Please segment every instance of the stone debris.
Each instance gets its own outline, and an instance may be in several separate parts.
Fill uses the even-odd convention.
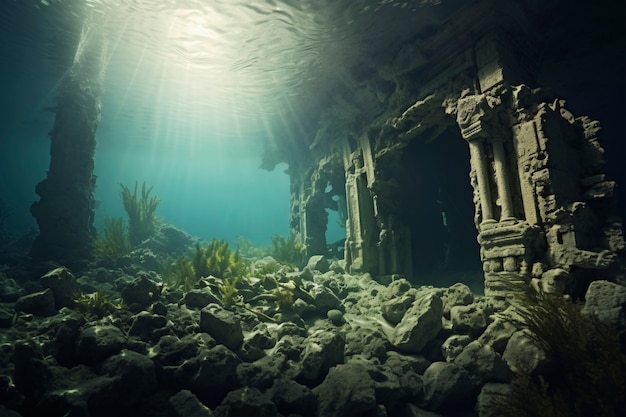
[[[0,330],[5,341],[9,336],[16,344],[3,346],[2,372],[10,376],[2,395],[10,411],[31,414],[56,407],[53,415],[78,412],[87,415],[101,415],[101,411],[130,413],[134,410],[150,410],[150,415],[165,416],[197,415],[202,416],[252,415],[283,416],[390,416],[397,415],[444,416],[456,413],[475,417],[495,416],[488,405],[497,393],[506,392],[513,376],[522,370],[539,369],[549,363],[545,354],[533,344],[526,331],[514,324],[511,308],[498,308],[486,297],[468,292],[466,286],[457,283],[448,288],[416,287],[399,275],[386,286],[377,282],[368,274],[314,271],[300,275],[299,284],[321,305],[301,312],[302,317],[291,321],[277,309],[272,317],[254,313],[262,310],[268,312],[262,297],[253,297],[256,303],[224,306],[219,299],[207,305],[189,303],[189,295],[180,293],[178,301],[166,301],[167,293],[156,291],[147,310],[135,313],[124,304],[102,318],[81,314],[69,308],[55,309],[53,291],[46,289],[48,309],[16,309],[14,323]],[[623,317],[622,286],[600,281],[591,285],[585,311],[611,322]],[[145,276],[125,280],[135,288],[156,289],[160,285]],[[335,287],[342,297],[315,282],[336,278],[344,285]],[[24,305],[22,299],[12,302],[4,300],[4,305]],[[42,297],[39,291],[25,300]],[[116,296],[123,299],[124,284]],[[204,289],[193,289],[194,294],[204,293]],[[259,295],[268,290],[258,287]]]

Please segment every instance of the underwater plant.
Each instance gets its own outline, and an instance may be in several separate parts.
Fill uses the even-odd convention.
[[[296,297],[294,293],[295,285],[292,281],[278,286],[271,291],[272,296],[274,297],[274,301],[277,307],[281,311],[291,311]]]
[[[232,277],[228,279],[223,279],[221,283],[218,285],[218,289],[221,296],[223,305],[226,306],[231,306],[240,300],[239,293],[236,285],[240,277]]]
[[[254,246],[252,241],[241,236],[238,236],[236,240],[236,250],[241,256],[250,257],[255,257],[259,258],[265,256],[266,249]]]
[[[499,395],[495,399],[493,405],[499,416],[506,417],[542,416],[569,417],[599,415],[609,417],[618,417],[626,407],[626,355],[622,352],[619,337],[611,325],[601,321],[595,316],[583,314],[579,303],[575,303],[560,295],[543,293],[523,283],[516,283],[511,290],[517,295],[512,304],[518,317],[514,322],[530,331],[531,341],[546,353],[549,363],[545,369],[521,371],[513,380],[508,393]]]
[[[124,231],[124,222],[122,218],[114,218],[104,217],[104,228],[103,235],[97,237],[93,244],[94,254],[97,258],[116,261],[129,254],[132,248],[130,242],[130,241]]]
[[[160,202],[159,198],[155,196],[150,196],[153,187],[146,189],[146,182],[142,184],[141,193],[138,197],[137,181],[132,193],[127,186],[120,184],[122,189],[121,194],[123,204],[129,218],[129,239],[132,245],[136,245],[153,234],[155,230],[157,221],[155,211]]]
[[[199,244],[196,244],[192,260],[195,273],[198,278],[212,276],[223,278],[227,276],[244,276],[248,270],[247,266],[240,256],[238,251],[232,252],[227,241],[223,241],[219,239],[214,239],[204,247]]]
[[[180,257],[174,262],[166,265],[162,267],[161,275],[165,284],[172,288],[179,288],[187,292],[194,288],[199,279],[194,268],[192,261],[184,257]]]
[[[120,305],[115,303],[114,298],[108,295],[99,289],[97,292],[87,294],[82,292],[74,299],[74,308],[82,314],[88,317],[102,318],[106,315],[110,314],[120,308]]]
[[[302,243],[296,241],[295,237],[291,236],[286,239],[283,236],[277,235],[272,236],[272,245],[271,256],[278,261],[288,265],[300,268],[306,264],[306,249]]]

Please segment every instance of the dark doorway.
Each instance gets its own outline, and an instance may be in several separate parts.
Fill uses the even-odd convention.
[[[473,191],[469,179],[470,165],[468,144],[461,138],[458,128],[451,127],[433,141],[426,143],[418,137],[411,142],[403,151],[401,162],[400,190],[402,195],[400,215],[402,223],[408,226],[411,237],[411,244],[413,279],[417,284],[445,286],[460,282],[467,284],[476,292],[482,291],[483,284],[482,271],[474,217]]]

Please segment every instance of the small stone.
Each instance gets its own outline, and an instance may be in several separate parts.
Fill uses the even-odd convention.
[[[343,312],[337,309],[332,309],[327,312],[327,317],[332,323],[336,325],[340,325],[344,323]]]

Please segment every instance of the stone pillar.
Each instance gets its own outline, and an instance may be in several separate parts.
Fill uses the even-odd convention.
[[[378,259],[376,242],[379,238],[376,225],[374,198],[368,186],[367,162],[368,156],[363,154],[370,148],[359,147],[355,152],[350,152],[349,148],[344,146],[344,165],[346,176],[346,199],[348,218],[346,233],[345,259],[350,271],[355,272],[369,272],[376,273]]]
[[[93,223],[95,210],[94,191],[96,178],[93,173],[95,148],[96,144],[95,135],[100,116],[100,89],[103,47],[102,40],[94,36],[87,30],[83,30],[73,64],[60,86],[53,129],[49,133],[51,140],[51,158],[47,178],[37,184],[35,192],[40,196],[40,200],[31,204],[31,212],[39,225],[39,234],[33,243],[30,256],[38,260],[54,260],[71,267],[79,267],[87,261],[91,253],[91,246],[96,233]]]
[[[501,208],[501,213],[500,220],[503,221],[516,220],[513,211],[513,206],[510,188],[509,174],[507,171],[506,157],[502,140],[496,139],[492,141],[494,157],[494,164],[495,176],[498,192],[499,200]]]
[[[471,164],[476,171],[476,177],[478,185],[480,199],[480,203],[482,215],[482,223],[490,223],[495,222],[493,214],[492,199],[489,182],[486,159],[483,150],[481,149],[482,141],[474,140],[468,140],[470,150]]]

